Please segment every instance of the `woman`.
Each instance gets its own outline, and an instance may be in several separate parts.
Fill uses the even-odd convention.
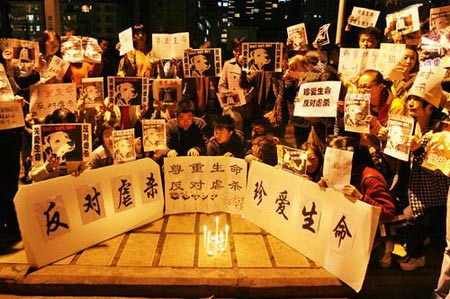
[[[306,170],[305,177],[310,180],[314,182],[318,182],[322,176],[322,167],[324,159],[323,154],[318,146],[312,143],[306,142],[301,145],[300,148],[301,150],[306,151],[307,155],[306,166]]]
[[[48,30],[44,30],[41,34],[38,40],[40,52],[41,54],[39,62],[41,78],[50,79],[50,74],[47,75],[48,67],[51,61],[54,56],[61,57],[61,38],[56,32]],[[53,79],[54,80],[57,78]]]
[[[108,166],[114,164],[113,153],[113,147],[112,132],[115,130],[120,130],[120,125],[113,121],[107,121],[101,124],[98,132],[98,136],[101,141],[101,145],[94,150],[91,155],[90,160],[88,164],[88,168],[93,169]]]
[[[338,136],[330,140],[329,146],[336,149],[347,150],[354,152],[352,163],[352,171],[350,184],[345,185],[341,192],[352,201],[360,200],[377,207],[381,208],[380,221],[391,221],[395,216],[395,207],[386,181],[383,176],[375,167],[367,147],[360,144],[355,138],[347,136]],[[326,181],[320,180],[319,185],[326,187]]]

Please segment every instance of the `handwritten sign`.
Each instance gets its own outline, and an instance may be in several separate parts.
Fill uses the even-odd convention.
[[[339,98],[341,83],[340,81],[325,81],[323,82],[310,82],[301,84],[297,97],[295,100],[293,116],[320,117],[336,117],[337,111],[337,102]]]
[[[24,126],[24,119],[22,105],[19,101],[0,101],[0,130],[15,128]]]
[[[355,6],[352,11],[350,18],[349,16],[348,24],[354,26],[363,28],[372,27],[376,27],[376,25],[380,12],[381,11],[373,10],[369,9]]]
[[[189,48],[189,32],[180,32],[182,33],[164,34],[152,34],[152,51],[155,57],[160,59],[169,58],[173,58],[182,59],[184,51]]]
[[[55,84],[38,84],[30,86],[30,110],[32,117],[36,118],[45,117],[50,114],[55,110],[61,108],[66,108],[73,112],[78,110],[76,101],[77,99],[76,83],[59,83]]]

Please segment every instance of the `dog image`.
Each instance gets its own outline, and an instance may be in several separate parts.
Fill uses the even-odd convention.
[[[251,71],[262,71],[264,70],[264,66],[270,63],[271,59],[268,54],[265,48],[258,48],[250,52],[249,66]]]
[[[59,158],[63,159],[67,153],[72,152],[75,148],[75,143],[66,132],[62,131],[56,131],[44,137],[44,151],[47,157],[53,155]]]
[[[115,97],[116,101],[116,105],[139,105],[141,104],[135,87],[131,82],[125,82],[118,84],[116,87],[116,95]]]
[[[192,57],[191,56],[190,63],[191,67],[191,72],[192,76],[200,77],[205,75],[203,74],[212,67],[210,63],[204,55],[196,55]]]
[[[345,124],[349,126],[357,126],[361,125],[364,118],[363,115],[360,105],[353,104],[348,106],[347,106],[346,110],[345,119]]]
[[[129,160],[133,153],[132,152],[133,149],[128,139],[121,139],[114,143],[114,156],[116,161],[119,162],[124,162]]]

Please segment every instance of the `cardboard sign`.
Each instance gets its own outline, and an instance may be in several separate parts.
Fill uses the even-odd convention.
[[[159,166],[153,161],[148,159],[105,167],[93,170],[86,170],[79,177],[69,176],[64,176],[21,187],[14,200],[28,263],[33,267],[38,268],[61,259],[137,227],[158,219],[163,216],[163,210],[164,200]]]
[[[189,32],[180,32],[182,33],[166,34],[152,34],[152,49],[153,55],[157,58],[161,59],[168,58],[173,58],[182,59],[184,51],[189,48]]]
[[[44,118],[48,115],[53,113],[57,109],[62,108],[66,108],[73,112],[77,111],[77,98],[76,83],[57,83],[55,84],[35,84],[30,87],[30,112],[33,118]]]
[[[282,62],[282,43],[259,43],[256,42],[252,43],[242,43],[242,54],[247,62],[247,67],[249,71],[265,71],[282,72],[281,60]]]
[[[222,67],[222,57],[220,48],[209,48],[207,49],[195,49],[189,50],[184,52],[183,63],[183,71],[185,77],[219,77]]]

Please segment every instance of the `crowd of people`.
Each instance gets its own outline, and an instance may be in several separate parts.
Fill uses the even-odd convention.
[[[354,152],[351,179],[341,192],[351,200],[359,200],[381,208],[381,221],[387,223],[402,214],[406,220],[402,238],[407,255],[398,259],[401,270],[411,271],[425,266],[426,240],[431,236],[445,239],[445,225],[443,221],[436,223],[437,219],[444,220],[450,179],[440,171],[431,171],[421,166],[426,153],[425,148],[432,135],[449,127],[449,118],[445,108],[448,104],[446,85],[440,83],[428,90],[412,88],[422,62],[428,57],[419,44],[407,45],[402,63],[402,78],[394,80],[385,77],[376,69],[363,70],[354,81],[337,72],[338,61],[324,61],[319,54],[319,50],[337,51],[335,47],[316,49],[309,47],[293,50],[291,39],[284,45],[282,57],[282,72],[254,71],[248,72],[245,68],[247,62],[242,55],[242,44],[248,40],[244,37],[235,38],[232,43],[233,58],[224,61],[220,77],[206,77],[184,78],[181,59],[172,59],[168,63],[153,57],[147,31],[143,25],[134,25],[133,30],[134,49],[124,55],[117,66],[105,54],[100,64],[86,63],[72,63],[64,78],[41,81],[53,56],[60,56],[61,38],[55,32],[44,31],[39,41],[40,51],[39,66],[25,74],[21,74],[1,55],[0,62],[6,69],[17,100],[28,102],[30,85],[63,82],[76,82],[79,87],[83,77],[130,76],[156,78],[174,78],[182,80],[182,98],[173,106],[157,104],[150,91],[149,101],[139,106],[117,105],[107,96],[102,107],[85,108],[85,97],[79,92],[78,111],[70,111],[64,108],[57,109],[45,119],[34,119],[29,115],[28,106],[24,104],[26,128],[0,130],[0,150],[7,170],[0,173],[0,235],[2,247],[7,248],[21,239],[13,199],[17,191],[21,163],[23,168],[22,182],[29,183],[52,178],[70,173],[77,175],[82,171],[115,164],[111,137],[114,130],[135,129],[136,157],[153,159],[161,164],[164,157],[210,155],[243,158],[250,163],[256,160],[273,166],[277,164],[277,144],[286,145],[304,150],[307,154],[307,165],[304,177],[326,188],[326,179],[322,175],[325,147],[331,147]],[[94,142],[90,162],[71,171],[61,167],[59,159],[51,156],[43,165],[31,165],[31,128],[32,124],[86,122],[91,123]],[[342,85],[335,118],[299,117],[293,115],[293,104],[301,84],[313,81],[340,81]],[[387,124],[390,115],[402,115],[414,117],[415,130],[406,142],[410,149],[410,159],[404,162],[383,153],[389,131]],[[347,93],[362,93],[370,95],[370,114],[367,118],[371,133],[357,133],[344,131],[344,100]],[[142,119],[166,119],[167,149],[144,153],[142,145]],[[378,48],[383,37],[379,28],[369,27],[359,31],[358,48]],[[221,108],[217,94],[231,91],[244,94],[246,104]],[[381,267],[390,267],[392,260],[392,236],[388,236],[376,260]],[[290,144],[285,137],[287,126],[294,126],[295,144]],[[436,290],[443,296],[449,290]],[[105,47],[107,40],[99,39]],[[394,41],[403,43],[402,37]],[[210,47],[209,42],[200,47]]]

